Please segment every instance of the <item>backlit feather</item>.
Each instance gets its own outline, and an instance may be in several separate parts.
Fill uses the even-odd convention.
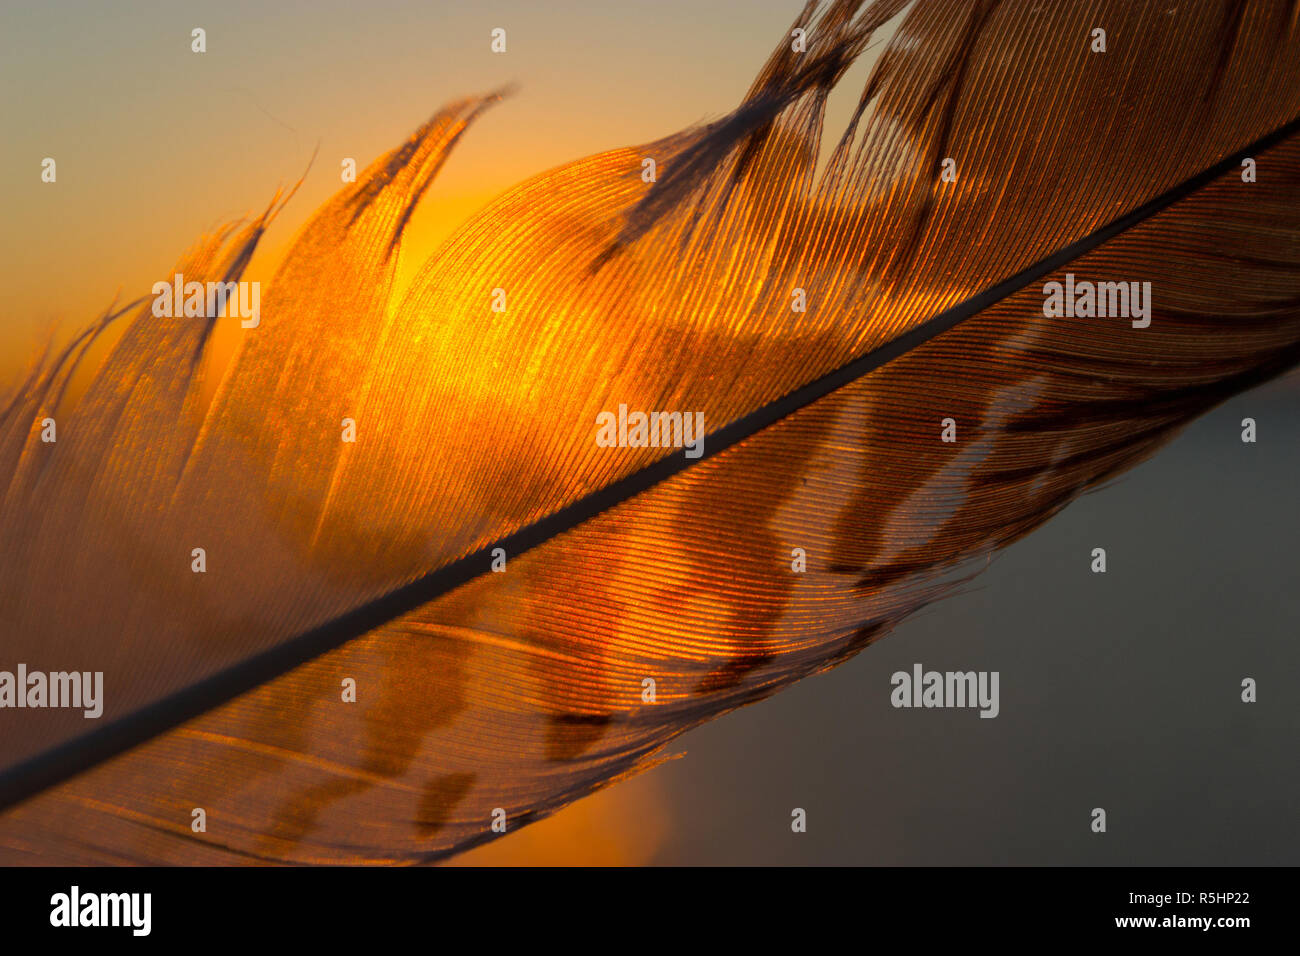
[[[106,674],[105,715],[90,729],[78,711],[32,710],[0,742],[0,859],[47,862],[416,861],[439,858],[488,837],[497,807],[515,827],[650,764],[675,734],[849,657],[1092,486],[1143,458],[1193,416],[1300,359],[1300,24],[1290,3],[854,2],[839,0],[800,13],[807,53],[783,38],[742,104],[719,122],[554,169],[509,191],[448,238],[407,290],[393,288],[402,229],[450,150],[496,95],[451,104],[324,206],[303,229],[262,300],[259,320],[208,406],[197,374],[210,322],[154,317],[146,299],[52,445],[38,439],[84,341],[32,373],[0,418],[0,600],[6,660]],[[1045,282],[1079,280],[1151,282],[1150,320],[1044,316]],[[702,456],[664,447],[602,447],[597,417],[622,407],[703,415]],[[893,17],[901,16],[846,129],[820,164],[826,95]],[[201,242],[174,270],[193,280],[237,279],[279,204],[247,226]],[[1250,147],[1259,181],[1244,183],[1239,162]],[[1108,52],[1089,51],[1095,25],[1107,27]],[[193,807],[207,809],[207,832],[191,831]],[[343,679],[357,681],[357,703],[340,702]],[[340,441],[342,419],[356,422],[356,443]],[[206,573],[190,570],[195,547],[207,553]],[[807,573],[792,573],[793,550],[806,554]]]

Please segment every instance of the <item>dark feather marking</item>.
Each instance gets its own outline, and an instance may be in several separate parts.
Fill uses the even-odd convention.
[[[569,761],[583,754],[599,741],[613,721],[613,714],[576,714],[565,713],[550,716],[546,742],[546,758],[553,762]]]
[[[749,673],[771,662],[775,657],[774,653],[760,651],[739,654],[725,662],[707,674],[692,692],[697,695],[703,696],[732,688],[740,684]]]
[[[1006,431],[1024,433],[1089,423],[1098,423],[1177,416],[1191,418],[1242,390],[1264,382],[1300,361],[1300,347],[1293,346],[1277,350],[1263,363],[1228,377],[1204,384],[1185,386],[1160,395],[1146,398],[1141,409],[1136,409],[1126,400],[1097,400],[1072,405],[1068,412],[1036,415],[1009,423]]]
[[[478,777],[476,773],[462,772],[435,776],[426,785],[421,804],[420,816],[416,822],[417,831],[423,837],[432,837],[447,825],[456,807],[469,793]]]

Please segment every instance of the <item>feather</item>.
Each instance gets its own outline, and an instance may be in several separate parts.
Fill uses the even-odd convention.
[[[914,4],[811,1],[794,22],[809,35],[806,54],[781,41],[743,102],[725,118],[642,146],[590,156],[519,185],[460,227],[404,291],[393,286],[403,227],[456,141],[499,94],[452,103],[314,214],[288,253],[210,406],[203,399],[200,362],[212,323],[156,318],[144,302],[51,445],[38,437],[88,342],[131,310],[111,311],[15,390],[0,421],[0,602],[6,659],[48,669],[105,672],[103,720],[60,709],[27,710],[0,746],[0,859],[39,862],[411,862],[438,859],[489,838],[497,811],[515,828],[660,760],[664,744],[685,730],[846,659],[1088,489],[1144,458],[1195,415],[1300,359],[1300,28],[1293,3],[1069,4],[974,0]],[[619,407],[701,414],[707,431],[699,457],[658,446],[602,447],[594,423]],[[1045,317],[1045,287],[1080,279],[1151,282],[1150,319]],[[188,279],[236,281],[282,202],[257,218],[199,243],[175,269]],[[819,164],[826,98],[873,37],[901,16],[844,132]],[[1110,49],[1093,54],[1088,37],[1101,24]],[[1258,161],[1258,182],[1243,182],[1242,158]],[[340,441],[341,419],[356,421],[357,442]],[[191,549],[202,547],[208,570],[192,573]],[[356,703],[340,699],[344,679],[356,681]],[[943,420],[953,420],[959,440],[940,441]]]

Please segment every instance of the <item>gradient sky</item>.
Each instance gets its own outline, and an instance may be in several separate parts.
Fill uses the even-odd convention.
[[[7,223],[0,240],[0,310],[8,344],[18,328],[30,336],[56,318],[81,324],[116,294],[142,295],[201,232],[264,208],[276,188],[300,177],[318,144],[321,152],[304,186],[269,237],[252,277],[263,275],[310,212],[338,188],[340,159],[354,156],[360,167],[398,143],[447,100],[515,84],[516,95],[486,114],[456,149],[409,231],[405,269],[426,256],[435,241],[493,196],[526,177],[591,153],[654,139],[733,109],[801,5],[789,0],[666,1],[646,5],[561,2],[315,2],[82,2],[6,4],[0,14],[0,122],[6,132],[0,163]],[[499,25],[508,31],[508,53],[490,53],[490,31]],[[58,162],[58,183],[40,182],[40,162],[48,155]],[[190,30],[199,25],[207,31],[207,53],[190,52]]]

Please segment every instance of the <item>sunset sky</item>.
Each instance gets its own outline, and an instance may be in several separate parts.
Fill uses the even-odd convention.
[[[310,212],[340,187],[340,161],[353,156],[360,167],[400,142],[445,101],[513,84],[516,93],[483,117],[458,146],[408,232],[403,271],[408,275],[443,235],[503,189],[556,165],[599,151],[644,142],[722,115],[737,104],[763,61],[798,12],[790,0],[702,3],[673,0],[640,6],[563,2],[412,3],[390,0],[277,4],[238,1],[220,4],[124,2],[8,5],[0,15],[1,118],[6,134],[0,161],[7,225],[0,239],[0,302],[5,344],[35,341],[53,319],[80,325],[115,296],[143,295],[200,233],[264,208],[277,187],[294,183],[320,148],[305,184],[266,240],[251,277],[269,279],[268,270]],[[494,55],[488,47],[492,28],[507,29],[508,51]],[[58,183],[41,183],[41,159],[57,160]],[[207,53],[191,53],[191,29],[207,31]],[[861,86],[850,81],[836,114],[844,115]],[[16,355],[6,348],[6,373]]]

